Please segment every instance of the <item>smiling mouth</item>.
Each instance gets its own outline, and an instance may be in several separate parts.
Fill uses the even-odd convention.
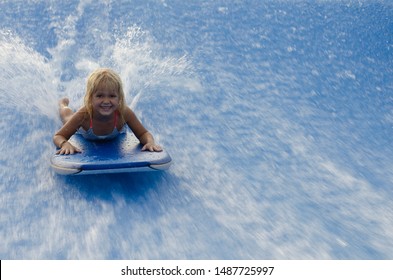
[[[104,105],[102,106],[99,107],[105,110],[111,109],[113,107],[110,105]]]

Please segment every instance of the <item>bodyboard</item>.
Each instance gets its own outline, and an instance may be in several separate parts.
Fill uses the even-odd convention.
[[[56,173],[64,175],[79,175],[96,174],[115,173],[128,172],[151,171],[163,170],[168,169],[172,161],[170,155],[164,150],[160,152],[141,151],[142,146],[137,138],[129,132],[118,135],[114,140],[100,141],[94,141],[86,140],[82,135],[78,134],[73,135],[69,140],[73,145],[81,149],[82,152],[69,155],[52,155],[50,162],[52,167]]]

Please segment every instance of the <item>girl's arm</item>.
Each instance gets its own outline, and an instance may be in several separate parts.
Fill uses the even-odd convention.
[[[81,125],[84,118],[84,113],[80,110],[74,114],[69,120],[69,121],[65,123],[61,129],[54,134],[53,140],[54,144],[59,148],[60,148],[57,152],[57,154],[73,154],[76,152],[80,152],[82,151],[78,148],[74,146],[69,142],[68,141],[70,138],[77,130]]]
[[[136,116],[134,112],[128,107],[127,107],[124,114],[124,117],[127,124],[133,132],[135,136],[139,139],[140,143],[143,145],[142,150],[143,151],[147,150],[153,152],[155,151],[158,152],[162,151],[162,148],[158,145],[156,144],[152,135],[142,124]]]

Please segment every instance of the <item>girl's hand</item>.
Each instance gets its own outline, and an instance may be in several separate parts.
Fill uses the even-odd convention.
[[[77,152],[78,153],[82,152],[81,151],[80,149],[74,146],[70,143],[68,141],[63,144],[62,144],[60,149],[55,153],[57,154],[64,155],[73,154]]]
[[[153,143],[148,143],[146,144],[142,147],[142,151],[159,152],[163,151],[162,150],[162,148],[160,146]]]

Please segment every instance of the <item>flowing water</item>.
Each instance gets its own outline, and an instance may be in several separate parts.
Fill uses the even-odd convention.
[[[0,171],[0,259],[393,259],[393,252],[393,5],[392,1],[298,1],[152,0],[8,1],[0,1]],[[58,176],[50,169],[49,160],[55,149],[51,137],[61,125],[57,109],[57,99],[68,95],[74,110],[81,106],[88,74],[97,67],[111,67],[123,78],[127,101],[144,124],[173,157],[173,166],[166,172],[72,177]]]

